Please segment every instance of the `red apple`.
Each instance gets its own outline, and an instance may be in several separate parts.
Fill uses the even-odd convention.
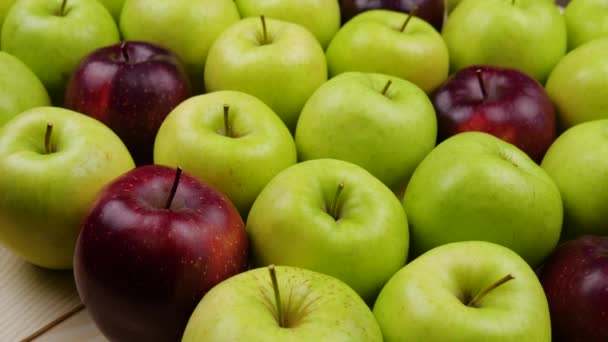
[[[513,144],[528,154],[535,162],[540,162],[545,153],[556,137],[556,115],[551,101],[544,89],[536,80],[518,70],[491,66],[472,66],[461,70],[452,76],[432,94],[431,98],[438,118],[438,142],[459,133],[469,131],[482,131],[493,135]]]
[[[539,276],[548,300],[550,311],[554,341],[583,342],[608,341],[608,237],[592,236],[584,236],[573,240],[567,241],[560,245],[548,259],[542,268]]]
[[[191,314],[202,297],[212,286],[247,269],[248,243],[244,224],[236,209],[226,196],[189,175],[163,166],[147,165],[135,169],[119,177],[101,191],[81,227],[74,256],[74,274],[78,292],[96,324],[104,335],[112,341],[179,341]]]
[[[359,13],[369,10],[376,9],[384,9],[409,13],[416,7],[415,15],[428,22],[438,31],[441,31],[444,19],[445,11],[445,0],[340,0],[341,14],[343,24]]]
[[[124,42],[96,50],[82,60],[68,82],[65,97],[65,107],[88,115],[99,120],[111,128],[127,146],[137,165],[151,164],[153,159],[153,145],[156,134],[164,119],[172,109],[191,95],[191,86],[184,68],[176,55],[167,49],[146,42]]]

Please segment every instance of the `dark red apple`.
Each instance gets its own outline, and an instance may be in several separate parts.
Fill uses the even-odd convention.
[[[82,60],[68,82],[65,97],[65,107],[88,115],[99,120],[111,128],[122,140],[129,150],[137,165],[151,164],[153,160],[153,145],[156,134],[164,119],[174,107],[191,96],[191,85],[183,65],[174,53],[164,48],[145,42],[133,42],[127,41],[96,50]]]
[[[438,120],[438,143],[458,133],[469,131],[481,131],[491,134],[517,146],[536,161],[540,162],[546,151],[556,138],[556,117],[553,104],[542,86],[534,79],[519,70],[490,66],[472,66],[461,70],[452,76],[430,96],[435,108]]]
[[[369,10],[376,9],[384,9],[409,13],[416,7],[416,16],[430,23],[437,31],[441,31],[445,14],[445,0],[340,0],[341,15],[343,24],[359,13]]]
[[[584,236],[574,240],[566,241],[556,248],[540,271],[540,279],[545,291],[549,305],[552,325],[553,341],[583,342],[603,342],[608,341],[608,237],[592,236]]]
[[[209,289],[223,280],[247,269],[248,243],[244,224],[236,209],[226,196],[189,175],[163,166],[147,165],[135,169],[119,177],[101,191],[82,225],[74,254],[74,275],[79,295],[102,333],[112,341],[179,341],[189,318],[199,301]]]

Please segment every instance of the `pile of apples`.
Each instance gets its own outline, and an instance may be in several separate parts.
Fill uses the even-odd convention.
[[[0,242],[27,262],[48,269],[73,269],[78,293],[103,335],[114,341],[608,341],[608,0],[573,0],[562,9],[553,0],[171,0],[0,0]]]

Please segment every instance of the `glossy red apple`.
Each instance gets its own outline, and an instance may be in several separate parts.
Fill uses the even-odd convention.
[[[369,10],[376,9],[384,9],[409,13],[416,7],[416,16],[421,18],[430,23],[437,31],[441,31],[444,19],[445,11],[445,0],[340,0],[340,5],[343,24],[359,13]]]
[[[65,107],[86,114],[99,120],[108,126],[118,135],[128,148],[137,165],[152,164],[154,139],[162,122],[171,110],[191,95],[191,86],[184,68],[176,55],[167,49],[145,42],[132,42],[128,41],[96,50],[82,60],[68,82],[65,97]]]
[[[545,90],[537,81],[520,71],[513,69],[490,66],[471,66],[456,73],[440,86],[431,97],[438,119],[438,143],[458,133],[469,131],[482,131],[493,135],[513,144],[525,152],[535,161],[540,162],[545,153],[556,137],[556,117],[553,105]]]
[[[539,276],[547,297],[551,316],[553,341],[583,342],[603,342],[608,341],[608,237],[592,236],[584,236],[573,240],[567,241],[560,245],[548,259],[540,272]]]
[[[244,224],[236,209],[226,196],[187,174],[163,166],[147,165],[135,169],[119,177],[101,191],[82,225],[74,256],[74,274],[78,292],[96,324],[104,335],[112,341],[178,341],[194,308],[209,289],[223,280],[247,269],[248,243]]]

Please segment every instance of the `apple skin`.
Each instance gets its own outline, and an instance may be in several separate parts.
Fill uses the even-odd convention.
[[[417,7],[416,16],[430,23],[436,30],[440,32],[443,24],[445,13],[445,0],[360,0],[339,0],[342,16],[342,23],[345,23],[358,14],[368,10],[382,9],[407,13],[411,12],[413,8]]]
[[[385,342],[400,341],[464,341],[477,342],[496,341],[506,342],[528,341],[551,342],[551,325],[548,305],[541,285],[535,273],[525,261],[510,249],[492,243],[479,241],[463,241],[439,246],[418,257],[395,274],[383,288],[373,308],[373,312],[381,328]],[[475,306],[464,305],[476,295],[509,274],[515,278],[489,291]]]
[[[276,274],[282,306],[288,327],[281,328],[277,317],[275,296],[268,268],[257,268],[235,276],[221,283],[208,292],[196,308],[187,326],[182,342],[265,341],[289,342],[306,341],[359,342],[382,342],[382,335],[371,311],[356,293],[340,280],[330,276],[301,268],[286,266],[275,266]]]
[[[263,43],[262,19],[253,17],[243,19],[226,30],[219,36],[210,49],[205,69],[205,84],[208,91],[233,90],[244,92],[257,97],[265,103],[280,117],[291,132],[294,132],[298,117],[306,101],[318,87],[327,80],[327,65],[323,49],[312,33],[300,25],[270,18],[265,18],[268,42]]]
[[[568,53],[555,67],[551,73],[545,87],[555,106],[557,112],[558,126],[561,131],[581,123],[594,120],[608,118],[608,89],[606,85],[608,81],[608,38],[601,38],[582,45]]]
[[[544,154],[556,137],[556,115],[552,102],[541,84],[526,74],[516,69],[487,66],[472,66],[460,70],[449,78],[431,97],[438,117],[438,140],[442,141],[451,136],[466,131],[482,131],[493,135],[513,144],[525,152],[536,162],[540,162]],[[478,72],[482,80],[482,84],[478,78]]]
[[[437,121],[433,107],[426,94],[413,83],[393,76],[369,73],[348,72],[336,76],[318,88],[305,105],[299,119],[295,136],[299,160],[331,158],[349,161],[364,168],[397,193],[403,189],[414,170],[426,155],[435,147],[437,132]],[[385,95],[381,93],[389,80],[392,82]],[[357,132],[352,135],[345,132]]]
[[[50,106],[50,99],[48,94],[42,83],[32,71],[23,63],[15,57],[5,52],[0,51],[0,89],[3,89],[0,93],[0,127],[15,116],[24,111],[31,108],[43,106]]]
[[[108,10],[118,24],[120,17],[121,11],[124,4],[125,0],[99,0]]]
[[[164,166],[148,165],[133,170],[115,179],[100,192],[82,224],[74,257],[74,275],[79,295],[96,324],[106,337],[114,341],[176,341],[180,339],[191,313],[206,292],[221,281],[246,270],[248,245],[243,222],[236,209],[225,195],[185,173],[181,175],[177,191],[169,209],[164,209],[177,171]]]
[[[456,135],[439,144],[421,163],[415,171],[406,189],[403,204],[410,224],[412,256],[421,254],[437,246],[451,242],[471,240],[481,240],[499,244],[514,250],[533,267],[538,266],[550,253],[557,244],[561,233],[563,210],[559,189],[547,173],[524,153],[513,145],[484,132],[465,132]]]
[[[17,0],[0,0],[0,30],[6,16],[11,7],[15,2]]]
[[[403,13],[385,10],[369,10],[358,15],[343,26],[337,33],[328,48],[326,54],[330,77],[349,71],[369,72],[380,73],[399,77],[414,83],[428,93],[434,90],[447,79],[449,68],[449,59],[447,47],[440,34],[428,23],[416,17],[412,17],[404,31],[399,31],[409,15]]]
[[[554,181],[560,190],[564,208],[564,220],[562,232],[562,239],[570,239],[589,234],[594,235],[608,235],[608,172],[608,161],[606,157],[608,153],[608,119],[602,119],[579,124],[562,133],[549,149],[542,162],[541,166]]]
[[[284,170],[271,180],[256,199],[247,219],[247,230],[251,245],[253,265],[262,266],[271,264],[296,266],[334,276],[353,288],[366,302],[371,303],[386,281],[405,264],[408,253],[409,235],[407,218],[397,197],[382,183],[361,167],[348,162],[332,159],[317,159],[299,163]],[[335,197],[340,183],[345,185],[337,201],[337,216],[330,209],[336,202]]]
[[[76,112],[57,107],[36,107],[20,114],[0,128],[0,240],[17,255],[32,264],[51,269],[71,269],[74,247],[81,222],[99,190],[113,179],[135,167],[133,161],[122,141],[108,128],[98,121]],[[50,140],[54,153],[44,154],[44,140],[47,123],[54,124]]]
[[[545,290],[551,315],[554,341],[604,341],[608,340],[608,283],[608,237],[587,235],[573,240],[563,242],[551,255],[541,269],[539,276]]]
[[[175,52],[183,62],[191,79],[191,83],[196,94],[205,93],[204,82],[204,70],[209,49],[218,36],[229,27],[239,21],[240,17],[238,10],[233,0],[176,0],[168,1],[146,0],[125,0],[120,19],[120,29],[125,40],[135,40],[146,41],[163,46]]]
[[[319,0],[284,0],[280,1],[272,0],[236,0],[235,2],[242,17],[257,17],[263,15],[277,19],[302,25],[311,31],[318,40],[324,49],[326,48],[333,37],[340,27],[340,18],[341,16],[339,4],[335,1]]]
[[[297,162],[296,147],[290,132],[276,114],[260,100],[251,95],[235,91],[220,91],[191,97],[174,109],[164,121],[157,135],[154,148],[154,160],[156,164],[179,166],[194,176],[209,183],[227,195],[239,210],[243,218],[246,218],[252,204],[265,185],[279,172]],[[229,120],[235,137],[227,137],[224,130],[223,105],[230,105]]]
[[[149,43],[129,41],[98,49],[83,59],[73,73],[67,86],[64,107],[90,116],[109,126],[123,141],[131,153],[137,165],[151,164],[153,160],[153,146],[157,132],[165,118],[176,106],[191,96],[191,88],[188,76],[177,56],[169,50]]]
[[[97,1],[87,0],[68,0],[63,16],[57,15],[61,7],[62,0],[20,0],[12,6],[3,24],[1,40],[2,50],[11,54],[18,58],[34,72],[45,86],[51,98],[53,104],[62,106],[66,84],[71,74],[82,58],[98,48],[117,43],[120,37],[117,26],[112,17],[105,7]]]
[[[550,72],[565,54],[567,47],[567,33],[565,21],[554,2],[546,0],[519,0],[515,1],[493,0],[480,1],[476,0],[464,0],[450,13],[442,31],[442,35],[448,47],[452,74],[467,66],[484,64],[519,69],[544,84]]]
[[[598,38],[608,37],[608,3],[603,0],[573,0],[568,4],[563,13],[566,23],[568,31],[568,49],[571,50],[585,43]]]

